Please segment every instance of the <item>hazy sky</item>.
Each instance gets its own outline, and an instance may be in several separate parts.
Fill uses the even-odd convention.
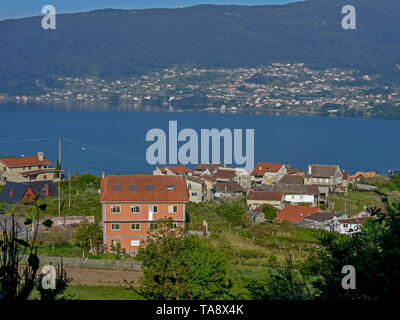
[[[96,9],[111,8],[133,9],[150,8],[174,8],[178,6],[181,1],[183,2],[183,6],[189,6],[199,4],[209,3],[225,5],[227,4],[246,5],[282,4],[292,2],[298,2],[300,0],[0,0],[0,20],[11,18],[16,18],[41,15],[41,8],[45,5],[53,5],[56,9],[57,13],[66,13],[88,11]]]

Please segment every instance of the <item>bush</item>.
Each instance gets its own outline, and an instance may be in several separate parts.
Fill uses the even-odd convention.
[[[270,206],[264,206],[266,207],[262,208],[262,212],[265,214],[265,219],[271,221],[273,221],[277,215],[277,209]]]
[[[246,202],[242,199],[241,200],[233,201],[227,201],[220,204],[216,211],[218,215],[219,215],[224,218],[229,222],[235,225],[241,225],[246,222],[245,221],[246,216],[247,208]]]

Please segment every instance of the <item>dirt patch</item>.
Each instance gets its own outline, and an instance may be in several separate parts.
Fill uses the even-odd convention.
[[[137,282],[142,274],[141,272],[133,271],[108,270],[102,269],[89,269],[77,268],[65,267],[68,277],[73,278],[71,285],[103,286],[120,286],[124,285],[124,280]]]

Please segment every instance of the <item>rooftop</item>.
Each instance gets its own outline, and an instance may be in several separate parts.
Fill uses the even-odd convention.
[[[301,221],[310,216],[318,212],[322,212],[322,210],[318,207],[299,206],[295,205],[286,205],[284,209],[279,212],[277,216],[274,220],[277,221],[282,221],[287,220],[294,223],[295,222]]]
[[[26,157],[6,158],[0,159],[0,162],[11,168],[16,167],[32,166],[41,165],[46,165],[51,164],[53,163],[49,160],[43,157],[41,161],[39,157],[40,156],[29,156],[31,157]]]
[[[267,172],[277,172],[285,165],[278,163],[258,163],[255,167],[252,173],[252,174],[257,175],[263,175]]]
[[[141,175],[120,175],[118,176],[108,176],[101,180],[101,191],[100,200],[103,202],[111,202],[115,201],[119,202],[130,202],[134,201],[139,202],[187,202],[189,199],[189,195],[186,182],[182,176],[163,176]],[[118,185],[118,189],[114,187]]]
[[[266,191],[250,190],[247,195],[247,200],[255,200],[274,201],[282,201],[283,197],[283,193],[279,191]]]

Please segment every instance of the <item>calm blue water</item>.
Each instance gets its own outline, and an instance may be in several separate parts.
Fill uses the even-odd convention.
[[[246,114],[185,113],[175,112],[104,112],[48,111],[44,110],[28,111],[27,107],[22,109],[8,105],[6,109],[0,105],[0,153],[10,155],[33,155],[40,151],[45,152],[46,156],[55,163],[58,155],[58,136],[79,143],[73,143],[67,140],[62,142],[62,154],[63,168],[83,173],[88,172],[99,174],[103,170],[110,174],[128,174],[134,172],[149,172],[155,167],[146,164],[146,150],[150,143],[145,141],[146,132],[153,128],[161,128],[168,132],[168,120],[178,120],[178,130],[185,128],[192,128],[199,132],[203,128],[255,129],[255,161],[282,162],[304,170],[309,163],[339,164],[341,168],[353,172],[357,170],[375,170],[386,174],[388,169],[400,169],[400,121],[331,117],[287,116],[254,115]]]

